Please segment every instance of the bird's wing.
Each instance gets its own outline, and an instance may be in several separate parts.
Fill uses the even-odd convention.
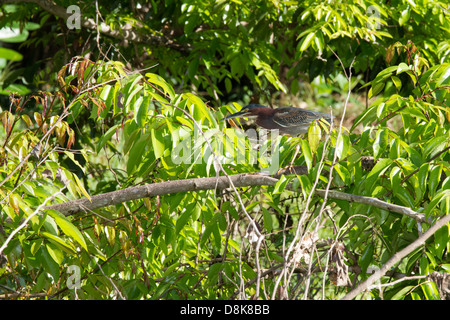
[[[283,127],[290,127],[304,125],[309,125],[312,121],[323,118],[327,120],[331,117],[328,114],[307,110],[291,107],[283,107],[276,109],[278,111],[274,114],[273,121]]]

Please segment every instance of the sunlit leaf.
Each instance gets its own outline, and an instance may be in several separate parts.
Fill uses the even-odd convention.
[[[303,39],[299,49],[300,52],[302,52],[304,51],[308,48],[315,37],[315,33],[311,32],[313,33],[310,33]]]
[[[151,131],[151,139],[154,152],[155,158],[159,158],[162,157],[166,148],[165,147],[164,140],[164,136],[161,130],[157,130],[153,129]]]
[[[321,139],[321,132],[320,127],[315,121],[309,126],[308,131],[308,141],[310,149],[312,154],[316,154],[318,146]]]
[[[61,238],[58,236],[45,232],[41,232],[41,234],[51,242],[56,245],[61,249],[70,254],[76,254],[76,250],[74,246],[69,242],[65,241]]]
[[[52,210],[48,210],[48,212],[55,220],[58,225],[65,234],[72,238],[78,243],[86,250],[87,250],[86,242],[85,241],[83,236],[79,230],[65,217],[61,216],[59,213]]]

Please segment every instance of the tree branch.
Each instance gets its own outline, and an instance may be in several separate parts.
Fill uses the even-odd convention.
[[[241,187],[262,186],[274,186],[279,180],[270,176],[258,173],[245,173],[235,175],[204,178],[196,178],[190,179],[169,181],[133,187],[93,196],[89,199],[85,198],[48,206],[43,209],[51,209],[59,211],[67,216],[88,210],[92,210],[133,200],[167,194],[205,190],[212,190],[216,189],[221,190],[231,187],[231,183],[237,188]],[[424,215],[416,212],[409,208],[389,203],[375,198],[344,193],[339,191],[329,190],[327,196],[328,198],[360,203],[369,205],[408,216],[420,222],[431,222],[426,219]],[[325,190],[317,189],[314,193],[321,197],[325,197]],[[289,190],[295,191],[290,183],[286,188]]]
[[[133,200],[161,195],[183,192],[199,191],[204,190],[212,190],[216,189],[221,190],[231,187],[230,180],[237,187],[261,186],[266,185],[274,185],[279,180],[266,175],[262,175],[258,174],[243,174],[231,175],[229,181],[227,176],[203,178],[198,178],[168,181],[164,182],[133,187],[93,196],[89,199],[85,198],[45,207],[45,209],[51,209],[59,211],[65,215],[72,215],[87,210],[92,210]]]

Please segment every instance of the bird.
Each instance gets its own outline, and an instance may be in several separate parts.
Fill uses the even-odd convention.
[[[255,123],[262,128],[270,130],[278,129],[281,134],[295,136],[308,132],[309,125],[316,120],[325,119],[330,125],[334,117],[325,113],[293,107],[281,107],[273,109],[260,104],[249,104],[242,108],[239,112],[229,115],[222,120],[226,120],[239,117],[256,118]]]
[[[257,104],[249,104],[244,107],[238,112],[223,118],[225,121],[230,119],[239,117],[256,118],[255,122],[259,126],[265,129],[272,130],[278,129],[281,135],[297,136],[308,132],[308,128],[313,121],[324,119],[331,126],[334,117],[328,114],[315,111],[302,109],[293,107],[280,107],[273,109],[263,105]],[[295,172],[293,165],[294,162],[300,149],[300,145],[297,143],[294,155],[288,167],[290,173]]]

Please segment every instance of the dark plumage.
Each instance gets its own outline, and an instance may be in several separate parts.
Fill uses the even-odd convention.
[[[241,117],[256,118],[256,124],[268,130],[278,129],[281,134],[287,134],[294,136],[307,132],[310,124],[314,121],[322,118],[331,124],[332,120],[332,116],[328,114],[314,111],[291,107],[281,107],[274,109],[258,104],[249,104],[243,108],[238,112],[228,116],[222,120],[226,120],[237,117]]]

